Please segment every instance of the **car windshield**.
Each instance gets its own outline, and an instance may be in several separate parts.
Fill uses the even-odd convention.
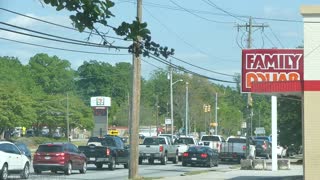
[[[38,152],[49,152],[47,153],[54,152],[63,152],[63,147],[60,145],[40,145],[37,151]]]
[[[220,141],[219,137],[217,136],[203,136],[201,139],[201,141]]]
[[[115,147],[116,145],[114,140],[110,138],[105,138],[101,141],[101,145],[104,146],[111,146]]]
[[[29,151],[26,145],[22,143],[15,143],[15,144],[20,150],[24,152],[28,152]]]
[[[164,138],[160,138],[154,137],[156,138],[145,138],[144,143],[143,141],[143,145],[153,145],[166,144],[166,142]]]
[[[246,139],[242,138],[229,138],[228,141],[228,143],[246,143]]]
[[[207,147],[201,146],[192,146],[194,147],[190,147],[187,151],[188,152],[192,152],[203,153],[207,151]]]
[[[88,141],[89,142],[101,142],[102,140],[102,138],[96,137],[90,137]]]
[[[256,145],[263,145],[265,142],[262,140],[256,140],[254,141]]]
[[[194,142],[192,138],[180,138],[176,140],[175,143],[176,144],[194,144]]]

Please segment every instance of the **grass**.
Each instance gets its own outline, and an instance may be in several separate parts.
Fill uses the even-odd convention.
[[[204,173],[208,173],[210,171],[208,170],[202,170],[200,171],[192,171],[184,173],[184,175],[195,175]]]
[[[139,177],[132,180],[152,180],[159,179],[163,179],[163,177]]]

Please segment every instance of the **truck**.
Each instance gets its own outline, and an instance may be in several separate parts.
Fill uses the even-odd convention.
[[[181,136],[175,140],[174,145],[176,145],[178,148],[178,157],[181,162],[183,154],[183,153],[187,151],[190,146],[192,146],[197,145],[197,141],[192,137],[185,137],[187,136],[181,137]]]
[[[225,140],[222,136],[218,135],[203,135],[200,140],[198,144],[198,145],[209,146],[210,148],[218,151],[219,154],[221,150],[221,144],[226,141]]]
[[[124,168],[128,168],[129,162],[129,149],[127,145],[126,147],[120,137],[116,136],[106,135],[103,137],[90,137],[86,146],[78,146],[79,150],[85,154],[87,158],[87,164],[94,164],[98,169],[102,168],[104,164],[107,164],[110,170],[114,170],[117,164],[124,164]]]
[[[222,143],[221,146],[221,150],[219,156],[221,160],[222,161],[229,160],[236,161],[240,163],[241,159],[246,159],[246,147],[247,149],[246,142],[246,137],[239,137],[231,136],[227,138],[227,141]],[[255,158],[255,146],[251,139],[249,139],[249,155],[248,153],[249,158]]]
[[[154,160],[158,160],[160,161],[162,165],[166,165],[167,161],[171,161],[175,164],[178,163],[178,150],[177,146],[173,145],[169,139],[168,137],[162,136],[155,136],[151,137],[145,137],[143,141],[139,146],[139,164],[142,164],[143,160],[147,159],[149,163],[150,164],[154,164]]]

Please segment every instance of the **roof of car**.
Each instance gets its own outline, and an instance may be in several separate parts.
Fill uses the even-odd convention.
[[[0,144],[8,143],[11,144],[15,144],[10,141],[4,140],[3,142],[1,139]]]

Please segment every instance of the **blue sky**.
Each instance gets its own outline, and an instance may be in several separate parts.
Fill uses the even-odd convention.
[[[154,41],[175,49],[174,56],[187,62],[210,70],[231,75],[241,72],[241,48],[245,48],[247,36],[246,29],[236,27],[237,24],[243,25],[249,22],[244,16],[253,16],[253,24],[262,24],[270,26],[264,29],[258,28],[253,28],[253,48],[294,48],[303,44],[303,24],[299,6],[315,4],[319,1],[311,0],[280,0],[261,0],[257,1],[249,0],[227,0],[223,1],[213,0],[143,0],[143,21],[147,22]],[[75,69],[85,61],[94,60],[103,61],[112,64],[119,62],[132,62],[132,55],[99,55],[78,53],[55,50],[21,44],[0,39],[0,56],[11,56],[18,57],[23,64],[27,64],[30,57],[38,53],[45,53],[58,56],[59,58],[69,60]],[[23,14],[66,26],[72,27],[69,18],[70,12],[64,11],[57,12],[53,7],[46,5],[42,6],[39,0],[0,0],[0,7]],[[23,17],[0,9],[0,21],[21,27],[79,40],[86,40],[88,34],[62,28]],[[55,42],[19,35],[2,30],[0,30],[0,38],[5,38],[13,40],[55,47],[84,51],[102,52],[120,54],[127,54],[126,50],[120,51],[80,46]],[[131,22],[136,16],[136,0],[114,0],[115,6],[111,10],[116,16],[108,21],[110,25],[117,26],[123,21]],[[172,59],[173,63],[200,74],[223,80],[232,80],[231,77],[218,74],[191,66],[182,62]],[[156,67],[165,68],[165,65],[150,58],[143,58],[142,65],[142,75],[147,78]],[[129,46],[128,42],[115,39],[109,39],[114,45]],[[115,36],[110,29],[99,27],[100,31],[107,32],[111,36]],[[0,28],[22,31],[1,24]],[[100,42],[100,38],[92,37],[91,42]],[[288,21],[279,21],[273,19],[290,20]]]

